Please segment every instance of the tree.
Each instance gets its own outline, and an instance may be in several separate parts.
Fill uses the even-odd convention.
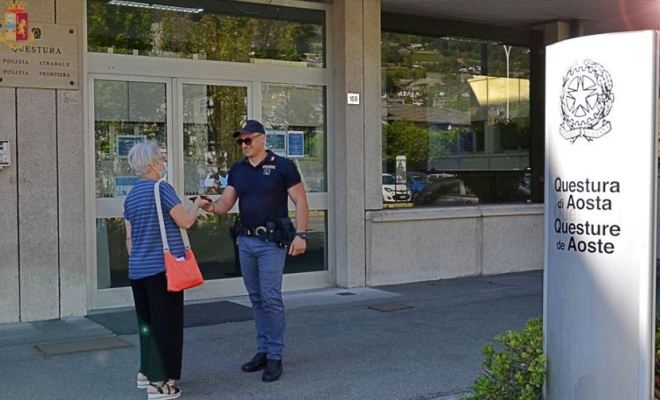
[[[427,129],[417,127],[413,122],[401,120],[398,120],[386,125],[383,137],[385,141],[385,148],[384,161],[389,166],[395,166],[396,156],[402,155],[406,156],[409,170],[425,170],[427,165],[429,145],[429,133]]]

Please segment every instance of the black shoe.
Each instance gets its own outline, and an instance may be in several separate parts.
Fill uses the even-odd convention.
[[[261,370],[265,368],[267,363],[267,353],[258,352],[252,359],[252,360],[242,365],[241,368],[243,372],[255,372]]]
[[[279,379],[283,372],[282,361],[278,360],[268,359],[267,364],[262,376],[262,381],[267,382],[273,382]]]

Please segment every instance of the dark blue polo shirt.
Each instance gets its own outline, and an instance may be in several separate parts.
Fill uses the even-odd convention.
[[[266,222],[275,222],[284,217],[288,217],[288,189],[301,182],[301,178],[295,164],[290,160],[268,151],[264,160],[255,167],[250,164],[247,158],[233,164],[228,174],[228,185],[236,189],[239,199],[239,211],[242,225],[247,228],[252,228],[265,225]]]

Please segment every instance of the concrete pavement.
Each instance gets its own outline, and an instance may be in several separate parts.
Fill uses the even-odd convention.
[[[427,282],[370,288],[325,290],[284,295],[287,306],[287,347],[284,360],[284,375],[278,383],[261,383],[260,373],[244,374],[239,366],[255,352],[253,321],[238,322],[185,328],[183,376],[180,385],[185,399],[298,400],[344,399],[349,400],[455,400],[465,393],[482,368],[481,347],[506,329],[520,329],[528,319],[542,315],[542,271],[534,272]],[[117,400],[146,399],[146,393],[135,388],[138,359],[137,335],[116,336],[109,330],[85,318],[63,320],[0,326],[0,373],[3,378],[3,398],[15,400],[80,399]],[[34,346],[44,342],[73,343],[82,338],[118,338],[128,343],[128,347],[50,355],[44,355]],[[239,304],[248,304],[245,298],[231,299]],[[400,308],[389,312],[376,310]]]

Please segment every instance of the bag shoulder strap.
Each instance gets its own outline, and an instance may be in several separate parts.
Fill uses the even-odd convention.
[[[158,218],[161,237],[164,252],[169,250],[169,245],[164,224],[160,193],[160,185],[163,180],[158,180],[154,186],[154,193]],[[180,230],[185,249],[190,249],[190,244],[186,229],[180,228]]]

